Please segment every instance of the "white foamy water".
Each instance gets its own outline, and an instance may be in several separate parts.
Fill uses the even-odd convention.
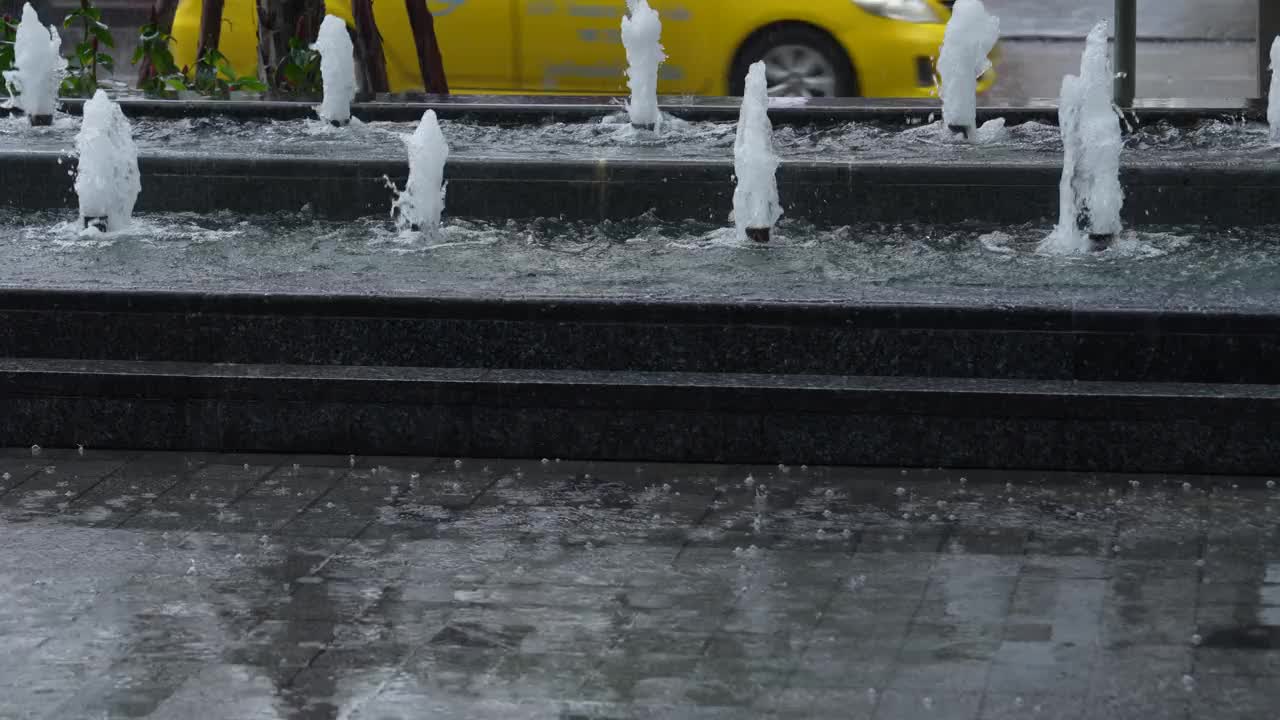
[[[992,66],[988,58],[999,37],[999,19],[987,12],[981,0],[957,0],[952,16],[947,25],[936,67],[941,78],[940,91],[943,107],[943,123],[950,128],[962,128],[965,139],[975,140],[977,79]]]
[[[765,62],[759,61],[751,66],[747,75],[734,146],[734,162],[736,186],[733,198],[733,218],[739,237],[745,236],[747,229],[771,228],[782,214],[776,180],[776,170],[779,162],[772,145],[772,126],[767,114],[768,100]]]
[[[319,117],[332,123],[345,124],[351,119],[350,106],[355,97],[356,87],[354,48],[344,20],[327,14],[321,25],[317,39],[311,48],[321,53],[321,70],[323,89],[323,99],[318,111]]]
[[[657,99],[657,78],[659,65],[666,57],[660,43],[661,25],[658,13],[650,7],[646,0],[627,0],[628,14],[621,19],[621,33],[628,63],[627,76],[631,94],[628,109],[631,122],[636,125],[657,125],[660,121]]]
[[[443,178],[444,168],[449,152],[449,148],[433,111],[427,109],[414,133],[407,141],[409,168],[409,175],[405,188],[394,201],[392,211],[401,230],[411,229],[431,234],[438,230],[444,205],[445,191]]]
[[[43,26],[31,4],[25,4],[14,42],[14,69],[3,73],[4,80],[10,95],[9,106],[19,108],[26,114],[36,116],[52,114],[56,106],[57,94],[67,63],[60,53],[61,40],[56,28]]]
[[[78,165],[74,187],[79,199],[81,227],[86,219],[109,233],[128,227],[141,186],[136,149],[132,138],[130,125],[119,106],[99,89],[84,106],[81,128],[76,138]]]
[[[1077,253],[1091,249],[1090,236],[1116,236],[1122,228],[1120,215],[1124,195],[1118,178],[1122,141],[1118,115],[1113,105],[1113,75],[1108,43],[1108,27],[1105,21],[1097,24],[1087,38],[1079,76],[1068,75],[1063,79],[1059,118],[1064,150],[1063,173],[1060,185],[1060,218],[1055,230],[1042,244],[1042,251],[1056,253]]]
[[[1268,102],[1267,117],[1270,128],[1270,138],[1273,143],[1280,143],[1280,73],[1276,72],[1280,65],[1280,36],[1273,41],[1270,50],[1270,67],[1272,72]]]

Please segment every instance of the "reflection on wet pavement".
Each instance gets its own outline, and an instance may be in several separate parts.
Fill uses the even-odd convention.
[[[785,467],[690,466],[556,461],[180,454],[25,449],[0,451],[0,717],[7,718],[855,718],[1269,718],[1280,705],[1280,490],[1264,479]]]

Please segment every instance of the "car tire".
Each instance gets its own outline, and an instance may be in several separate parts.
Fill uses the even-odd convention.
[[[729,81],[730,94],[736,96],[743,94],[748,66],[763,59],[769,68],[770,95],[786,96],[835,97],[856,96],[860,93],[850,59],[830,35],[812,26],[800,24],[781,24],[765,28],[752,35],[739,51],[733,64]],[[781,68],[786,77],[778,77],[776,68]]]

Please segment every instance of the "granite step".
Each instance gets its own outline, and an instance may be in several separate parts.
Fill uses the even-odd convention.
[[[839,161],[793,160],[781,164],[776,178],[790,218],[836,227],[858,222],[933,224],[972,223],[1007,225],[1056,221],[1062,164],[1058,158],[947,161],[919,158],[910,160],[852,159]],[[493,220],[546,217],[574,220],[630,220],[647,215],[666,221],[695,220],[722,223],[733,199],[733,162],[727,158],[541,158],[476,156],[451,158],[447,164],[448,210],[452,217]],[[347,220],[388,215],[391,197],[385,181],[405,182],[408,160],[294,155],[147,152],[138,157],[143,186],[136,209],[140,212],[231,212],[254,215],[297,212],[305,206],[321,217]],[[1206,156],[1201,158],[1145,159],[1125,163],[1120,172],[1126,200],[1121,214],[1127,226],[1192,224],[1225,228],[1280,223],[1280,205],[1270,202],[1280,187],[1280,170],[1267,158]],[[76,205],[65,149],[29,150],[0,148],[0,205],[28,209],[74,209]]]
[[[146,291],[36,289],[0,289],[0,357],[304,365],[719,373],[753,373],[998,379],[1280,384],[1280,363],[1259,361],[1280,354],[1280,314],[1260,310],[1139,308],[1126,309],[1078,303],[1039,307],[1033,294],[1007,302],[949,302],[942,296],[931,303],[901,304],[852,300],[824,303],[777,300],[715,300],[662,301],[628,298],[426,297]]]
[[[0,434],[3,444],[237,451],[316,452],[711,462],[933,466],[1143,472],[1267,474],[1280,470],[1280,385],[1099,382],[829,375],[290,365],[28,358],[0,358]]]

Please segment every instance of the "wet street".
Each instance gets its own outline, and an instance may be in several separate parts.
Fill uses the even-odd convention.
[[[1264,480],[811,468],[637,465],[539,461],[143,454],[5,450],[0,479],[0,718],[749,718],[1271,718],[1280,704],[1280,492]]]

